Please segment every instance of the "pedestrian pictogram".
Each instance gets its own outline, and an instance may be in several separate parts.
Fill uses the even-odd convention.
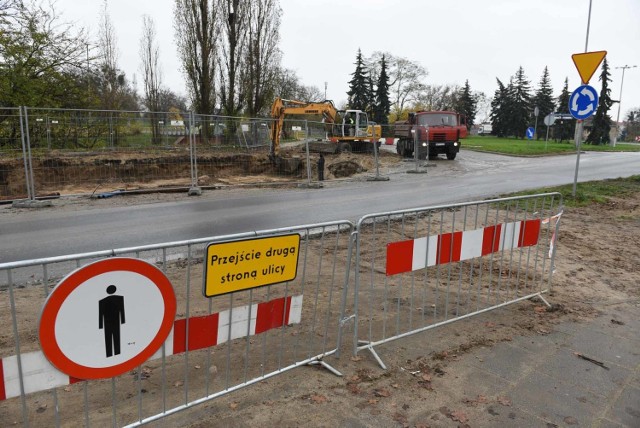
[[[569,110],[572,116],[577,119],[582,120],[587,118],[594,114],[598,105],[598,95],[595,89],[588,85],[582,85],[572,92],[569,102]]]
[[[120,354],[120,326],[125,323],[124,296],[114,295],[117,290],[116,286],[112,284],[107,287],[106,292],[109,296],[104,298],[99,301],[99,328],[104,330],[106,358]]]
[[[143,363],[161,347],[173,327],[176,309],[176,300],[172,285],[164,273],[154,266],[142,260],[130,258],[109,258],[92,263],[76,270],[60,281],[46,300],[39,323],[39,338],[43,352],[52,365],[64,373],[79,379],[93,379],[113,377],[125,373]]]
[[[596,51],[594,52],[590,52],[575,54],[572,55],[573,61],[580,75],[583,84],[588,84],[591,78],[606,55],[608,51]]]

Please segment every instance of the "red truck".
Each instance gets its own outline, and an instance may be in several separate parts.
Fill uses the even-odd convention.
[[[454,160],[460,148],[460,140],[467,137],[466,121],[464,116],[452,111],[421,111],[409,114],[408,120],[395,122],[394,135],[398,140],[396,149],[398,154],[404,157],[414,157],[414,136],[413,132],[414,128],[418,134],[418,159],[434,158],[441,154],[445,154],[448,160]]]

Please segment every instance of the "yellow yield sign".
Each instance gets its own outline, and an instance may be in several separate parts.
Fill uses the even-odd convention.
[[[300,234],[278,236],[209,244],[206,253],[203,294],[208,297],[289,281],[296,279],[300,240]]]
[[[573,54],[572,57],[573,61],[581,77],[583,84],[588,84],[590,79],[593,75],[607,54],[607,51],[596,51],[592,52]]]

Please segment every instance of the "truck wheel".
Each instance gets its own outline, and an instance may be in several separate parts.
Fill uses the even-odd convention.
[[[350,144],[346,142],[343,142],[338,144],[337,153],[351,153],[352,151],[351,145]]]
[[[454,160],[456,157],[457,153],[455,152],[447,152],[446,156],[448,160]]]

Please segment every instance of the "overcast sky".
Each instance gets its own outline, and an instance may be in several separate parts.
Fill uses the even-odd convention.
[[[569,91],[582,84],[570,55],[585,52],[590,0],[339,0],[280,0],[283,13],[280,34],[284,66],[294,70],[305,85],[314,85],[322,91],[327,82],[327,98],[341,105],[345,100],[358,48],[367,57],[375,51],[389,52],[419,63],[429,72],[425,83],[461,85],[468,79],[472,89],[492,97],[497,87],[496,78],[506,83],[521,65],[535,90],[546,65],[549,69],[555,96],[559,95],[565,78],[569,78]],[[621,118],[631,108],[640,107],[640,0],[592,0],[591,20],[588,41],[588,51],[606,50],[612,74],[611,97],[619,100],[622,70],[614,68],[626,65],[639,65],[625,71]],[[157,27],[164,84],[182,95],[186,91],[173,40],[173,0],[108,0],[108,9],[118,40],[120,66],[131,79],[135,73],[141,82],[139,48],[143,14],[151,15]],[[97,38],[97,24],[103,0],[57,0],[56,7],[64,19],[85,27]],[[599,69],[589,83],[600,93]],[[614,120],[618,109],[616,103],[610,113]]]

